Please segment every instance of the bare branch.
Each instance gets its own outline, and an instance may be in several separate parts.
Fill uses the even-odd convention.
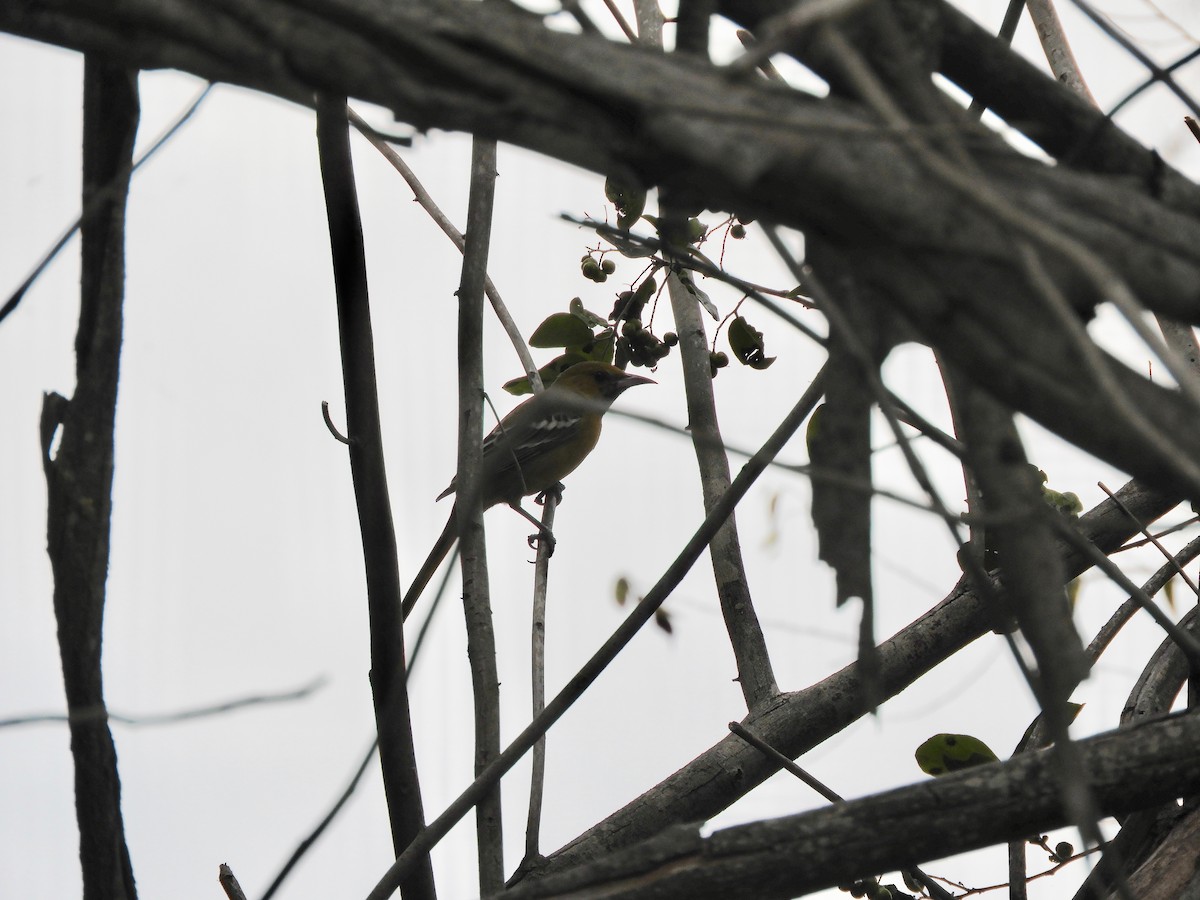
[[[385,790],[388,800],[393,843],[398,854],[424,824],[407,690],[401,593],[394,526],[389,505],[377,389],[364,248],[350,151],[345,97],[323,96],[318,99],[317,137],[332,251],[347,418],[350,463],[362,539],[371,629],[371,679]],[[413,897],[435,897],[431,865],[427,857],[416,865],[405,885]]]
[[[613,898],[686,897],[690,900],[717,900],[735,895],[783,899],[844,883],[867,874],[889,871],[1061,826],[1067,821],[1055,788],[1054,749],[1027,754],[811,812],[722,829],[702,838],[696,824],[682,824],[657,838],[558,875],[520,885],[503,895],[517,900],[594,893]],[[1079,743],[1102,813],[1119,816],[1200,789],[1200,768],[1194,765],[1194,743],[1200,739],[1200,715],[1184,714],[1112,732]]]

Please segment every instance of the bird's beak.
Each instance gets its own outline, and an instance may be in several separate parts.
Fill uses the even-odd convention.
[[[643,376],[626,372],[623,376],[617,383],[621,392],[633,386],[641,384],[656,384],[655,380]]]

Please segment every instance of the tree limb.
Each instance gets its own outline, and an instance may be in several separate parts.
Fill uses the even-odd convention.
[[[53,602],[69,720],[84,900],[134,900],[137,891],[125,836],[115,747],[105,714],[101,654],[111,527],[115,415],[123,325],[126,197],[140,110],[136,73],[88,55],[84,67],[84,110],[82,255],[80,320],[75,343],[77,385],[70,402],[56,394],[46,394],[41,421],[42,454],[48,493],[47,526],[48,551],[54,578]],[[54,431],[61,433],[58,452],[51,455]],[[97,204],[92,197],[103,189],[108,195]],[[99,716],[78,714],[99,711]]]

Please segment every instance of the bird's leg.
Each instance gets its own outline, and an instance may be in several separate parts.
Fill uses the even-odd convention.
[[[529,547],[535,547],[538,542],[545,541],[546,543],[548,557],[553,555],[556,543],[553,533],[537,518],[527,511],[518,503],[512,503],[509,507],[536,526],[539,532],[528,537]]]

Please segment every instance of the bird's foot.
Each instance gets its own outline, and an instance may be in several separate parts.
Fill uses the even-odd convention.
[[[539,493],[535,498],[535,503],[544,506],[547,499],[552,496],[556,503],[561,502],[564,490],[564,486],[561,482],[557,482],[546,490]]]
[[[556,540],[552,532],[548,529],[542,529],[537,533],[528,536],[527,541],[528,545],[535,550],[540,548],[545,541],[547,559],[552,557],[556,546]]]

